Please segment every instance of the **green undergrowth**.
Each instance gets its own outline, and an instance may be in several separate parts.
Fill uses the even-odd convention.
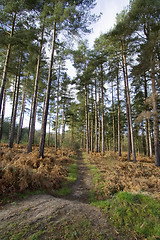
[[[54,191],[54,195],[59,196],[59,197],[68,195],[71,191],[71,186],[77,179],[78,172],[77,165],[77,161],[76,161],[71,165],[69,166],[68,175],[65,180],[65,182],[62,182],[61,187],[60,189]]]
[[[83,156],[85,161],[91,172],[93,177],[94,188],[90,194],[90,203],[95,206],[101,208],[106,214],[117,229],[121,231],[128,232],[128,230],[132,234],[140,237],[140,239],[155,240],[160,240],[160,202],[156,200],[151,197],[141,194],[135,194],[127,192],[119,191],[121,192],[115,192],[111,195],[109,195],[107,199],[103,189],[104,183],[102,174],[96,166],[91,164],[83,152]]]
[[[160,240],[160,202],[148,196],[140,194],[134,194],[126,192],[118,192],[113,198],[105,201],[93,201],[92,204],[93,205],[103,209],[105,213],[109,216],[113,224],[119,229],[126,231],[130,231],[134,232],[138,235],[144,237],[148,240]]]
[[[89,201],[92,202],[96,201],[96,199],[103,199],[104,197],[104,183],[102,174],[98,168],[94,165],[90,163],[85,154],[86,153],[83,153],[83,157],[87,166],[89,169],[92,175],[93,182],[94,186],[94,189],[91,190],[90,195]]]

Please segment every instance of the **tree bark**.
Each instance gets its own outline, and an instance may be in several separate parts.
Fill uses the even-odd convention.
[[[57,152],[58,144],[58,128],[59,114],[59,82],[60,78],[59,80],[60,76],[60,65],[59,67],[59,74],[58,78],[57,93],[57,100],[56,115],[56,119],[55,134],[55,152]]]
[[[10,128],[11,128],[14,111],[15,103],[16,96],[16,92],[18,80],[18,73],[17,73],[14,86],[13,98],[12,109],[11,117]]]
[[[88,148],[90,152],[91,148],[91,144],[90,139],[91,141],[90,136],[91,136],[90,129],[90,116],[88,111]],[[89,107],[89,98],[88,100],[88,104],[87,104]]]
[[[35,126],[36,111],[37,105],[38,90],[39,78],[40,69],[41,57],[43,42],[44,29],[45,25],[45,21],[44,21],[41,34],[41,39],[39,53],[38,57],[36,73],[34,89],[33,100],[33,104],[32,104],[30,120],[29,133],[28,139],[27,152],[28,153],[32,151],[32,145],[34,140]]]
[[[93,97],[93,85],[91,88],[91,113],[90,128],[90,151],[93,152],[93,120],[94,110],[93,107],[94,109],[93,104],[94,106]]]
[[[54,25],[53,31],[52,46],[51,53],[50,64],[48,76],[48,83],[47,87],[45,103],[44,108],[44,113],[42,119],[41,136],[39,147],[39,157],[44,157],[44,148],[45,142],[46,130],[47,120],[49,104],[50,94],[51,85],[52,75],[53,60],[55,47],[56,31],[56,22],[55,20]]]
[[[123,75],[124,79],[125,95],[126,111],[127,122],[128,130],[128,161],[130,161],[131,145],[131,139],[130,126],[129,115],[128,104],[127,93],[126,78],[125,68],[124,64],[123,53],[123,47],[122,48],[122,61]],[[123,44],[122,42],[122,47],[123,45]]]
[[[11,44],[9,43],[8,45],[6,57],[4,66],[2,79],[1,83],[0,96],[0,114],[1,112],[2,104],[4,92],[6,82],[7,74],[9,60],[10,56],[11,48]],[[11,28],[10,38],[14,37],[13,36],[14,31],[15,27],[16,15],[17,15],[15,12],[12,24],[12,30]]]
[[[49,119],[49,124],[48,122],[49,126],[48,139],[48,146],[50,146],[50,137],[51,133],[50,128],[51,130],[50,121],[50,116]]]
[[[93,152],[93,119],[91,119],[91,152]]]
[[[152,147],[152,145],[151,132],[150,121],[148,118],[148,128],[149,142],[149,152],[151,159],[153,155]]]
[[[116,150],[116,141],[115,126],[115,112],[114,103],[113,88],[113,81],[112,83],[112,115],[113,129],[113,150],[115,154]]]
[[[101,151],[102,157],[104,154],[104,88],[103,84],[104,86],[103,79],[103,67],[101,63],[101,108],[102,106],[101,113],[101,125],[102,123],[101,127],[102,125],[101,129],[102,139]]]
[[[117,93],[118,107],[118,155],[121,156],[121,132],[120,117],[120,106],[119,91],[119,77],[118,68],[117,71]]]
[[[21,137],[23,122],[24,117],[25,103],[26,90],[26,86],[24,86],[22,100],[21,110],[19,122],[17,136],[17,144],[19,144]]]
[[[124,67],[124,73],[125,71],[124,78],[126,90],[127,99],[128,109],[128,115],[130,127],[131,144],[132,148],[132,152],[133,162],[136,163],[135,145],[134,144],[133,128],[132,121],[131,109],[130,98],[130,93],[129,88],[128,77],[127,68],[126,57],[124,51],[124,44],[122,41],[122,58],[124,59],[122,59]]]
[[[5,111],[6,97],[6,91],[4,91],[3,101],[3,105],[1,117],[0,126],[0,141],[2,139],[3,127],[4,119]]]
[[[126,79],[127,93],[128,104],[129,116],[130,128],[131,138],[132,152],[133,162],[136,163],[136,159],[135,146],[134,141],[133,130],[132,119],[131,110],[130,95],[129,87],[128,78],[127,67],[126,58],[124,53],[124,49],[123,50],[123,56],[125,68],[126,75]],[[123,47],[124,48],[124,44]]]
[[[99,110],[98,123],[98,131],[99,129],[98,134],[99,132],[98,139],[98,152],[100,152],[101,148],[101,117],[100,119],[101,113],[101,109],[100,96],[100,88],[99,91]]]
[[[95,152],[98,152],[98,136],[97,131],[98,123],[97,108],[97,88],[96,77],[95,80]]]
[[[87,87],[85,83],[85,111],[86,125],[86,153],[89,154],[89,136],[88,121],[88,100],[87,91]]]
[[[156,166],[160,166],[160,156],[159,139],[159,132],[158,119],[157,102],[156,96],[157,96],[156,92],[155,79],[155,70],[154,55],[152,50],[150,59],[151,67],[151,71],[152,87],[152,96],[153,112],[153,117],[154,133],[154,139],[155,155],[155,164]]]
[[[148,119],[146,119],[145,122],[145,126],[146,140],[146,155],[149,156],[150,155],[149,152],[149,136],[148,123]],[[144,73],[144,92],[145,100],[146,100],[148,95],[147,92],[147,81],[145,71]],[[148,106],[146,106],[146,111],[148,111]]]
[[[142,138],[143,152],[145,156],[146,154],[146,139],[144,133],[144,129],[142,125]],[[140,142],[139,145],[140,147]]]
[[[61,143],[62,157],[64,155],[64,151],[63,147],[64,143],[65,129],[65,109],[63,105],[63,111],[62,124],[62,132]]]
[[[18,102],[19,92],[20,83],[21,73],[21,68],[22,56],[20,56],[19,65],[19,74],[17,79],[17,83],[14,85],[16,86],[15,93],[15,100],[13,100],[14,105],[13,106],[13,110],[12,114],[13,113],[11,121],[9,136],[8,147],[11,148],[13,147],[14,138],[15,130],[16,117],[17,111]]]

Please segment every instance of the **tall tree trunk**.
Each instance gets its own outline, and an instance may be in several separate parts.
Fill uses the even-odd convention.
[[[90,139],[91,141],[90,136],[91,136],[90,129],[90,116],[88,111],[88,147],[90,152],[91,148],[91,142]],[[89,98],[88,100],[88,107],[89,105]]]
[[[93,152],[93,117],[94,113],[93,110],[94,112],[93,107],[93,103],[94,105],[93,100],[93,86],[91,89],[91,113],[90,128],[90,151]]]
[[[38,104],[38,99],[39,91],[37,94],[36,105],[36,107],[34,119],[33,130],[33,140],[32,144],[34,144],[35,128],[36,122],[36,112]]]
[[[148,119],[145,120],[145,125],[146,139],[146,155],[149,156],[149,136],[148,123]],[[145,100],[146,100],[148,96],[147,91],[147,81],[145,71],[144,73],[144,90]],[[148,111],[148,106],[146,106],[146,111]]]
[[[14,86],[14,90],[12,100],[13,98],[12,103],[12,110],[11,117],[10,128],[11,128],[14,111],[15,103],[16,96],[16,92],[18,80],[18,73],[17,73]]]
[[[29,132],[28,140],[27,151],[28,153],[32,151],[32,145],[34,141],[35,126],[36,110],[37,106],[38,92],[39,77],[40,69],[41,57],[43,42],[44,29],[45,25],[45,19],[44,21],[41,34],[41,39],[39,52],[37,64],[36,74],[34,87],[33,100],[31,111],[30,119]]]
[[[63,105],[63,111],[62,124],[62,132],[61,143],[61,147],[62,155],[63,157],[64,153],[63,147],[64,143],[65,129],[65,108]]]
[[[89,154],[89,136],[88,121],[88,98],[87,94],[88,96],[87,91],[87,87],[85,83],[85,113],[86,127],[86,153]]]
[[[91,119],[91,152],[93,152],[93,119]]]
[[[128,161],[130,161],[131,145],[131,138],[130,127],[129,114],[128,105],[127,92],[126,79],[126,75],[124,63],[123,54],[123,42],[122,45],[122,61],[123,75],[124,79],[125,95],[126,111],[127,122],[128,130]]]
[[[96,77],[95,79],[95,152],[98,152],[98,135],[97,131],[98,123],[98,118],[97,113],[98,115],[97,110],[97,90]]]
[[[101,123],[102,125],[101,129],[102,139],[101,151],[102,157],[104,154],[104,88],[103,84],[104,86],[103,79],[103,67],[101,63],[101,108],[102,106],[101,115],[101,121],[102,119]]]
[[[15,97],[15,101],[13,100],[14,103],[13,108],[13,113],[11,121],[9,136],[8,147],[12,148],[13,146],[14,139],[15,129],[16,118],[17,110],[18,103],[19,91],[20,83],[21,71],[21,67],[22,57],[21,55],[19,62],[19,75],[17,79],[17,83],[15,85],[16,87],[15,92],[16,90]]]
[[[145,138],[146,144],[146,155],[149,156],[149,134],[148,125],[148,121],[146,118],[145,122],[145,126],[146,140]]]
[[[119,72],[118,71],[120,70],[117,69],[117,93],[118,107],[118,155],[121,156],[121,132],[120,117],[120,106],[119,91]]]
[[[6,82],[7,74],[8,65],[10,56],[11,48],[11,44],[9,43],[8,45],[6,57],[4,66],[2,79],[1,83],[0,96],[0,112],[1,114],[1,110],[3,98],[5,86]],[[12,27],[10,35],[10,38],[14,37],[13,36],[14,31],[15,27],[16,16],[17,14],[15,13],[13,18]]]
[[[125,80],[126,84],[127,96],[128,109],[129,117],[130,128],[131,140],[132,152],[133,162],[136,163],[135,145],[134,144],[133,128],[132,121],[131,109],[130,98],[130,94],[129,87],[128,78],[127,67],[126,58],[124,50],[124,43],[122,43],[122,52],[123,60],[125,68]]]
[[[135,146],[134,141],[133,128],[132,119],[131,110],[130,95],[129,87],[128,78],[127,68],[126,57],[124,51],[123,52],[123,56],[125,67],[126,77],[127,93],[128,104],[129,116],[130,126],[131,138],[132,152],[133,162],[136,163],[136,159]]]
[[[0,141],[2,139],[3,127],[4,119],[5,111],[6,97],[6,91],[4,91],[3,101],[3,105],[1,117],[0,124]]]
[[[51,56],[50,60],[50,64],[48,76],[48,83],[47,87],[45,103],[44,108],[44,112],[42,120],[41,135],[41,137],[39,147],[39,157],[44,157],[44,148],[45,142],[46,130],[47,120],[49,104],[50,94],[51,85],[52,75],[53,60],[55,47],[56,31],[56,22],[54,22],[53,34],[52,43]]]
[[[152,147],[152,145],[151,132],[150,121],[148,118],[148,126],[149,140],[149,152],[151,159],[153,155]]]
[[[100,119],[101,115],[101,108],[100,95],[100,88],[99,91],[99,110],[98,123],[98,128],[99,132],[97,133],[99,133],[98,138],[98,152],[100,152],[101,148],[101,117]]]
[[[152,96],[153,112],[153,117],[154,133],[154,138],[155,154],[155,164],[156,166],[160,166],[160,155],[159,138],[159,132],[158,119],[157,102],[156,95],[157,97],[155,82],[155,70],[154,55],[152,50],[150,59],[151,67],[151,71],[152,87]]]
[[[144,155],[146,155],[146,141],[144,133],[144,129],[142,125],[142,137],[143,151]],[[139,145],[140,147],[140,142]]]
[[[58,129],[59,115],[59,87],[60,73],[60,65],[59,67],[59,74],[58,78],[57,93],[57,100],[56,115],[56,119],[55,134],[55,150],[57,153],[58,143]]]
[[[116,141],[115,126],[115,113],[114,102],[113,89],[114,91],[113,86],[113,81],[112,83],[112,115],[113,129],[113,150],[115,154],[116,150]]]
[[[24,117],[25,103],[26,90],[26,86],[24,86],[22,100],[21,110],[19,122],[17,136],[17,144],[19,144],[21,137],[23,122]]]
[[[50,146],[50,137],[51,133],[50,128],[51,130],[50,122],[50,118],[49,120],[49,124],[48,122],[49,126],[48,139],[48,146]]]

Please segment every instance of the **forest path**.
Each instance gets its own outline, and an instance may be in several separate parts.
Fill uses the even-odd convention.
[[[72,189],[70,194],[65,197],[65,199],[72,201],[78,201],[84,203],[89,203],[90,193],[94,187],[92,179],[92,177],[88,168],[82,156],[82,152],[80,150],[78,153],[77,165],[78,163],[78,177],[75,183],[73,184]]]
[[[89,205],[89,198],[90,192],[93,187],[92,178],[83,158],[81,153],[79,153],[78,164],[78,179],[72,187],[72,192],[65,198],[58,198],[48,195],[36,195],[22,201],[9,204],[3,207],[0,212],[0,239],[6,240],[31,239],[29,240],[54,239],[61,239],[72,240],[77,239],[82,240],[115,239],[132,239],[129,237],[117,232],[107,219],[105,214],[95,207]]]

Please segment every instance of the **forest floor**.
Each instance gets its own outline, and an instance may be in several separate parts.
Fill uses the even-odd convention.
[[[155,167],[152,159],[139,158],[136,164],[127,161],[125,156],[118,158],[115,154],[111,153],[103,157],[99,154],[92,154],[86,155],[79,151],[77,160],[74,159],[75,153],[66,149],[63,158],[61,152],[54,154],[52,148],[46,148],[46,154],[45,159],[39,159],[36,147],[31,154],[26,154],[23,146],[16,146],[13,150],[8,150],[5,145],[1,145],[0,154],[0,193],[4,195],[0,202],[0,240],[23,240],[21,239],[36,240],[46,239],[65,240],[100,240],[123,239],[127,240],[138,239],[160,239],[160,237],[146,238],[144,233],[150,229],[150,225],[145,226],[144,219],[148,218],[150,220],[149,224],[153,225],[153,219],[157,229],[156,233],[159,233],[159,217],[160,205],[156,205],[155,218],[151,219],[148,214],[147,209],[148,202],[141,206],[141,199],[138,195],[134,198],[129,195],[129,203],[122,201],[123,206],[127,208],[123,215],[122,208],[120,214],[120,222],[122,219],[122,226],[118,223],[121,228],[115,228],[108,210],[118,208],[112,204],[116,199],[115,194],[122,191],[131,192],[142,192],[155,198],[159,201],[160,197],[160,169]],[[140,235],[134,231],[130,231],[128,227],[124,229],[123,217],[128,213],[127,225],[132,216],[131,213],[136,209],[136,214],[145,215],[139,226],[139,231]],[[33,192],[40,187],[47,190],[45,193],[28,196],[24,199],[16,198],[14,194],[18,191],[23,193],[27,189]],[[63,195],[63,191],[69,187],[66,185],[69,173],[68,169],[76,163],[77,165],[77,180],[68,182],[70,190]],[[106,209],[100,210],[95,203],[101,204],[101,200]],[[11,201],[2,202],[6,195],[10,196]],[[64,190],[59,192],[60,186]],[[111,202],[111,205],[107,205],[107,201]],[[131,206],[131,212],[127,211]],[[135,222],[135,216],[133,216],[133,222]],[[69,176],[72,180],[76,178]],[[133,204],[130,202],[133,198]],[[149,232],[150,236],[154,234]],[[149,212],[151,207],[149,205]]]
[[[117,232],[104,213],[97,208],[90,205],[89,200],[91,192],[94,187],[91,173],[86,163],[83,158],[81,153],[79,153],[78,160],[78,177],[76,181],[72,186],[70,194],[65,197],[58,198],[50,195],[43,194],[32,196],[24,200],[17,201],[1,206],[0,213],[0,239],[7,240],[8,239],[12,240],[25,239],[72,239],[84,239],[88,240],[91,239],[95,240],[102,239],[136,239],[125,233]]]

